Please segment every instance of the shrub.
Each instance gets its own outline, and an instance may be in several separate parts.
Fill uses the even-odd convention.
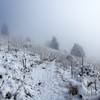
[[[71,94],[73,96],[78,95],[79,91],[77,86],[70,86],[69,89],[69,94]]]
[[[7,91],[5,99],[6,98],[7,99],[11,99],[12,95],[9,91],[8,93]]]

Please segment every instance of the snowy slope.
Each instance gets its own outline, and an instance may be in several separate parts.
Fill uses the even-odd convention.
[[[55,61],[50,62],[46,61],[41,61],[40,56],[36,54],[31,54],[31,52],[24,52],[21,50],[17,51],[19,52],[11,51],[6,51],[2,50],[4,51],[0,51],[0,77],[1,75],[0,82],[0,100],[4,100],[8,98],[10,98],[10,100],[66,100],[67,92],[66,94],[67,89],[61,87],[61,79],[58,77],[57,79],[57,75],[60,75],[56,72],[59,70],[57,66],[55,65]],[[9,96],[11,93],[11,99]]]
[[[70,62],[66,58],[68,54],[64,54],[63,52],[37,46],[27,47],[29,48],[23,48],[23,43],[19,45],[22,46],[22,47],[20,47],[16,45],[15,46],[10,43],[9,46],[10,47],[8,50],[8,44],[6,41],[5,43],[1,43],[0,48],[0,100],[93,100],[93,98],[99,100],[100,88],[99,83],[100,85],[100,76],[97,69],[95,69],[93,65],[84,65],[84,73],[83,78],[80,74],[80,68],[81,68],[78,62],[75,58],[72,60],[75,60],[73,66],[73,77],[71,74],[71,69]],[[95,92],[95,87],[93,82],[95,81],[96,79],[97,85],[96,83],[97,89]],[[88,88],[88,86],[91,82],[93,83]],[[70,91],[74,86],[74,90],[70,92]],[[71,94],[75,93],[74,94],[74,95]]]

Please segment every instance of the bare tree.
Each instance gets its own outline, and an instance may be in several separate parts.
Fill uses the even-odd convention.
[[[73,79],[73,57],[70,55],[69,55],[65,58],[70,62],[71,68],[71,75]]]

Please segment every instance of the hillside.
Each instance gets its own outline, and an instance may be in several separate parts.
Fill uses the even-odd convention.
[[[55,61],[50,62],[46,61],[41,61],[40,56],[36,54],[34,54],[30,52],[23,52],[22,50],[18,50],[17,52],[13,50],[8,52],[9,51],[4,50],[2,51],[0,51],[0,88],[0,100],[10,99],[11,100],[62,100],[66,100],[66,89],[61,87],[60,85],[64,85],[62,84],[62,80],[60,78],[60,73],[57,72],[61,69],[55,65]]]
[[[100,75],[96,76],[97,72],[93,65],[85,65],[84,68],[84,75],[82,78],[80,74],[80,69],[79,64],[76,68],[76,64],[74,64],[73,69],[73,75],[72,77],[70,62],[66,59],[65,59],[68,54],[66,55],[61,52],[62,51],[57,51],[46,48],[35,46],[28,47],[25,49],[21,43],[22,47],[22,48],[15,46],[13,46],[10,42],[9,45],[9,51],[8,48],[8,44],[3,42],[2,44],[1,42],[0,55],[0,100],[91,100],[98,97],[99,99],[99,76]],[[97,89],[95,91],[95,87],[93,83],[96,78],[96,85]],[[88,82],[91,82],[90,87],[88,83]],[[75,57],[73,61],[74,62],[75,61],[76,63]]]

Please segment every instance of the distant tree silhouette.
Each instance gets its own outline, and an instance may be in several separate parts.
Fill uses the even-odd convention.
[[[75,43],[72,49],[71,50],[71,54],[78,57],[84,57],[85,55],[85,53],[83,49],[80,45]]]
[[[1,34],[5,36],[8,36],[9,34],[8,26],[5,24],[3,24],[1,28]]]
[[[8,26],[5,24],[3,24],[1,28],[1,34],[8,42],[8,52],[10,49],[10,44],[9,37],[9,33]]]
[[[30,37],[27,37],[26,40],[27,42],[31,42],[31,41]]]
[[[83,76],[83,65],[84,61],[85,53],[83,49],[80,45],[75,43],[72,49],[71,50],[71,54],[74,56],[82,58],[82,62],[81,60],[82,64],[82,65],[81,69],[82,74]]]
[[[57,37],[53,37],[49,45],[50,48],[54,49],[59,50],[59,44],[56,38]]]

